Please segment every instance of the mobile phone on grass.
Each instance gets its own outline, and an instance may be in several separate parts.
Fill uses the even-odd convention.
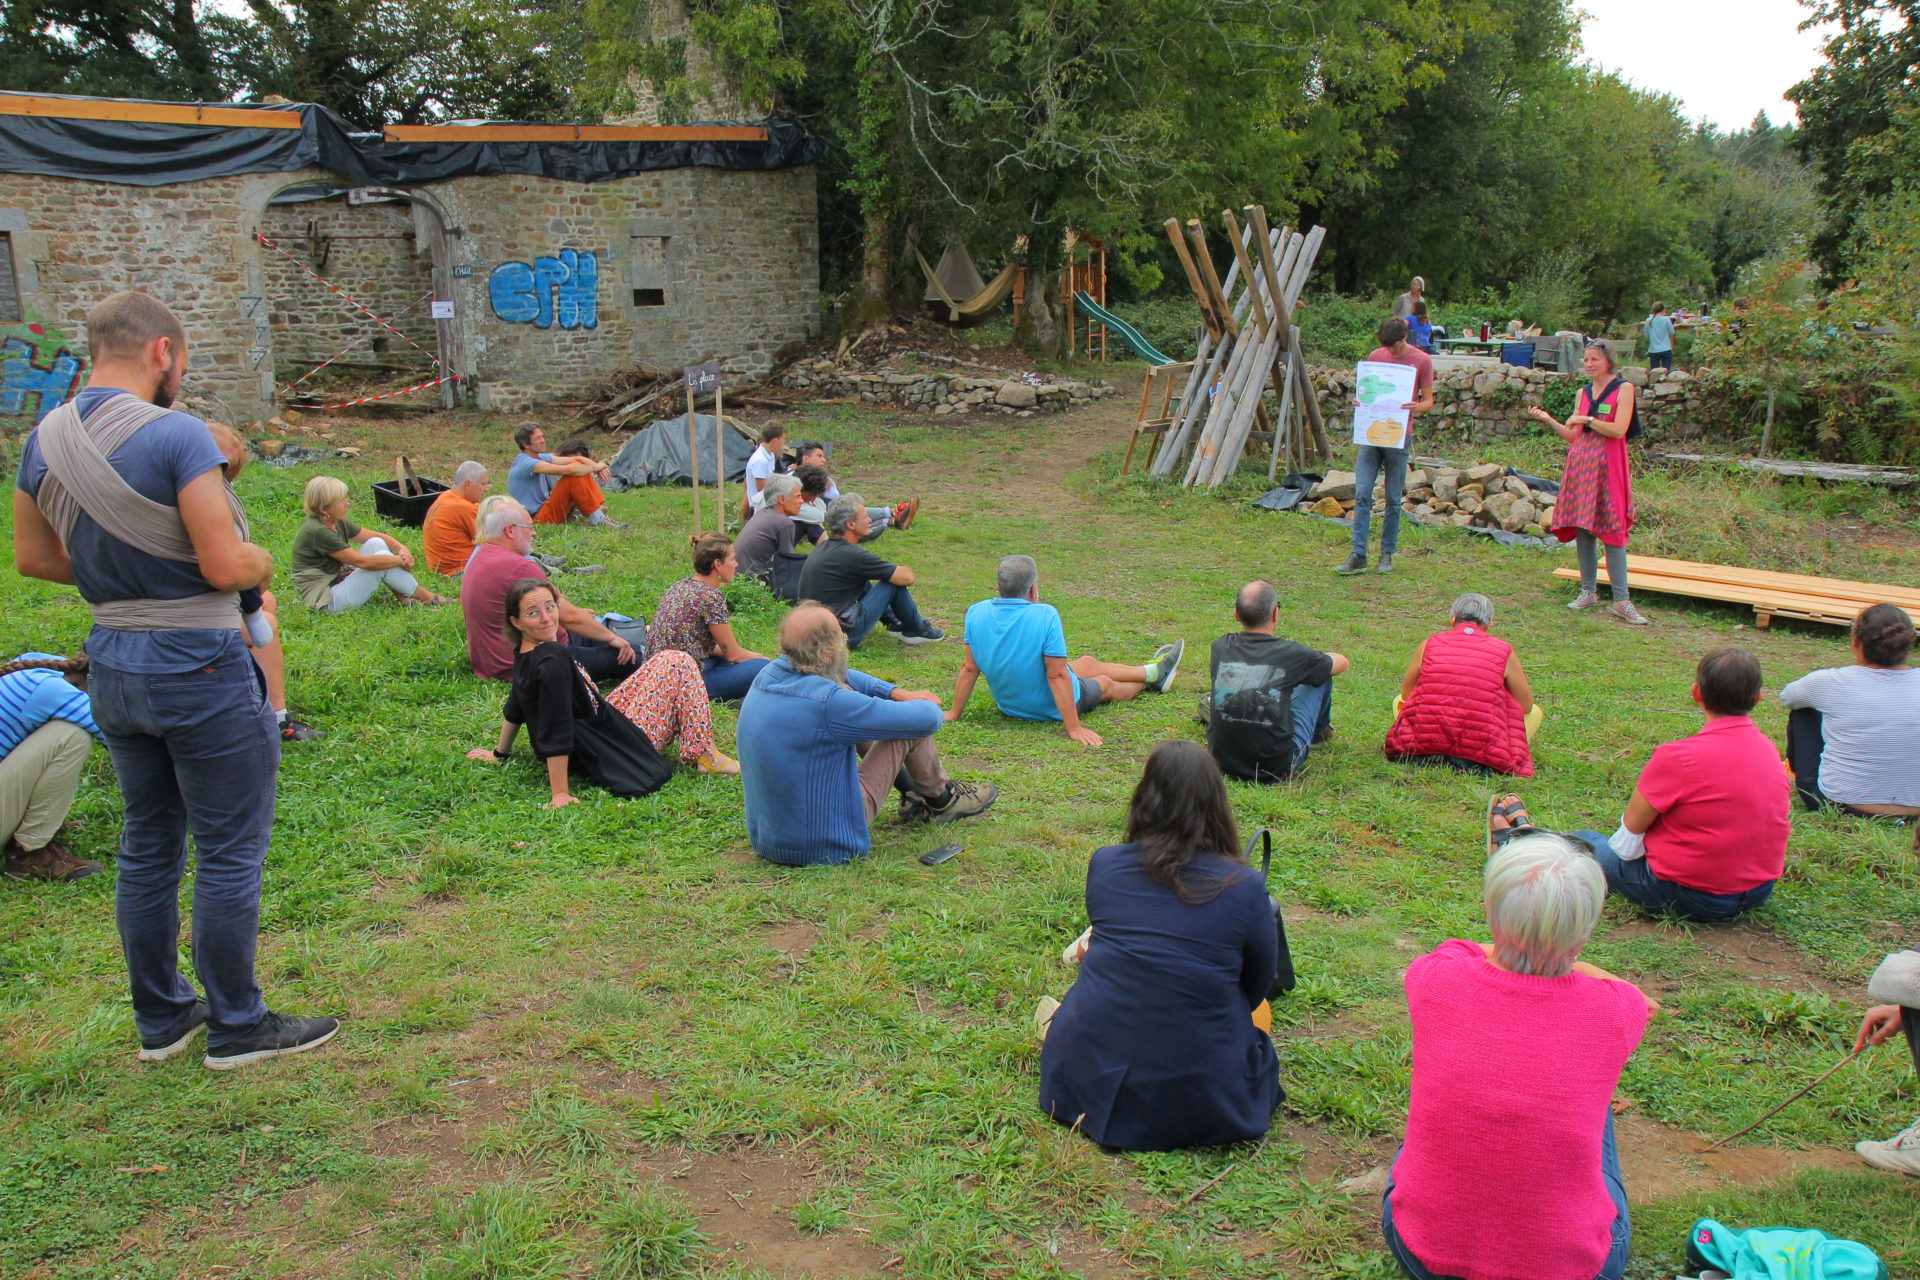
[[[963,847],[958,844],[949,843],[940,846],[924,854],[920,855],[919,860],[922,864],[929,866],[937,865],[952,859],[963,852]]]

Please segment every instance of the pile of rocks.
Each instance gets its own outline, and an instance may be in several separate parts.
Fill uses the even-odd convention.
[[[1019,374],[978,377],[956,372],[887,372],[846,368],[828,357],[794,364],[779,379],[780,384],[827,397],[847,397],[868,403],[896,406],[905,410],[943,414],[991,411],[1027,416],[1037,411],[1057,411],[1114,394],[1114,387],[1103,379],[1090,384],[1072,379],[1051,380],[1040,374]]]
[[[1494,528],[1540,538],[1550,526],[1557,494],[1530,484],[1508,467],[1488,463],[1463,468],[1433,464],[1409,470],[1403,497],[1403,507],[1418,523],[1442,526]],[[1357,501],[1355,473],[1348,471],[1332,471],[1308,493],[1306,503],[1297,509],[1337,519],[1352,514]],[[1385,511],[1384,480],[1377,483],[1372,508],[1377,515]]]

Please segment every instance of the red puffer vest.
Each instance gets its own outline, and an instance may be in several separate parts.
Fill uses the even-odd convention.
[[[1504,684],[1504,669],[1513,647],[1474,624],[1460,624],[1427,640],[1414,689],[1386,738],[1385,753],[1389,760],[1446,754],[1479,763],[1505,774],[1529,778],[1534,772],[1521,709]]]

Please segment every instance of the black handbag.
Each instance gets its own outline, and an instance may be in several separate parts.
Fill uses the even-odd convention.
[[[1275,977],[1269,991],[1269,1000],[1275,1000],[1293,991],[1297,982],[1280,905],[1276,897],[1270,891],[1269,898],[1272,908],[1277,940],[1277,961]],[[1251,864],[1256,844],[1261,848],[1260,869],[1264,878],[1268,874],[1272,853],[1272,833],[1270,828],[1262,827],[1250,839],[1243,854],[1245,860]]]

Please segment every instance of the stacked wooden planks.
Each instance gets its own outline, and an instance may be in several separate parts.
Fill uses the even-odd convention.
[[[1857,614],[1872,603],[1895,603],[1920,623],[1920,589],[1643,556],[1629,555],[1627,561],[1630,585],[1635,589],[1748,605],[1754,609],[1757,627],[1766,628],[1775,616],[1839,625],[1850,625]],[[1559,578],[1578,580],[1578,569],[1564,567],[1553,572]],[[1604,564],[1600,570],[1600,582],[1609,582]]]
[[[1271,440],[1270,478],[1284,456],[1292,466],[1305,466],[1310,452],[1332,456],[1319,408],[1307,378],[1297,325],[1292,324],[1293,313],[1326,231],[1319,226],[1306,233],[1268,227],[1264,207],[1248,205],[1244,227],[1230,210],[1221,214],[1232,255],[1224,281],[1217,271],[1199,220],[1188,220],[1184,238],[1177,218],[1164,224],[1198,303],[1204,327],[1177,414],[1165,429],[1150,469],[1153,475],[1170,476],[1181,470],[1183,485],[1215,487],[1228,479],[1256,434]],[[1269,384],[1274,392],[1277,418],[1270,420],[1263,398]]]

